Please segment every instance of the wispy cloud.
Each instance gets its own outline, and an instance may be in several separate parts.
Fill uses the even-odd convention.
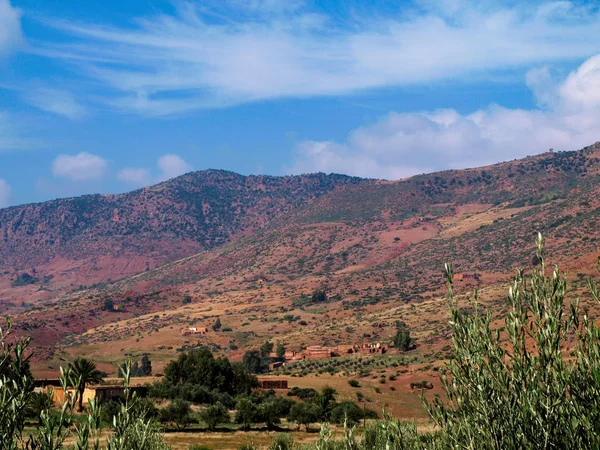
[[[231,0],[210,3],[185,3],[174,13],[136,19],[131,27],[119,28],[104,24],[74,23],[58,20],[45,22],[70,37],[70,43],[36,43],[35,51],[53,58],[65,59],[111,90],[104,100],[116,108],[147,115],[165,115],[193,109],[224,107],[252,101],[291,97],[305,97],[348,94],[361,90],[418,83],[428,83],[527,68],[545,63],[586,58],[600,51],[600,43],[596,37],[600,19],[597,8],[577,5],[568,1],[537,3],[472,2],[456,0],[440,2],[424,0],[403,12],[396,11],[383,17],[374,11],[346,15],[344,20],[298,2],[252,1]]]
[[[25,136],[22,124],[11,116],[8,112],[0,110],[0,152],[5,151],[30,149],[40,147],[42,142],[38,139]]]
[[[12,6],[9,0],[0,0],[0,57],[12,50],[23,42],[23,35],[21,27],[21,12],[19,9]]]
[[[54,176],[67,178],[73,181],[82,181],[98,179],[102,178],[105,174],[108,167],[108,162],[102,157],[85,152],[74,155],[61,154],[57,156],[52,163],[52,172]]]
[[[546,67],[533,70],[527,74],[527,82],[537,97],[541,108],[532,110],[509,109],[496,105],[463,116],[454,110],[407,113],[390,113],[377,123],[354,130],[345,142],[307,141],[298,145],[295,164],[287,172],[296,173],[319,171],[340,172],[361,176],[394,179],[425,172],[453,168],[473,167],[521,157],[554,148],[558,150],[570,150],[580,148],[600,140],[600,55],[589,59],[562,81],[553,79],[550,69]]]
[[[72,120],[83,118],[87,113],[85,107],[79,103],[71,93],[53,88],[39,88],[29,90],[24,95],[25,100],[32,105],[44,111],[67,117]]]
[[[8,207],[10,203],[9,203],[12,192],[12,190],[10,186],[4,179],[0,178],[0,208]]]

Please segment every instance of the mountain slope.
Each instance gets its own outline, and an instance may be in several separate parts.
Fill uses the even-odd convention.
[[[31,308],[17,318],[21,328],[45,346],[41,354],[50,361],[65,350],[64,358],[85,352],[107,362],[125,358],[126,353],[150,352],[157,361],[173,357],[177,348],[208,344],[218,351],[228,351],[234,356],[269,339],[277,338],[292,348],[310,344],[342,343],[390,339],[396,319],[405,321],[415,333],[425,356],[434,354],[447,345],[447,324],[443,317],[441,269],[445,261],[453,261],[461,280],[456,287],[460,293],[477,286],[492,293],[488,304],[500,309],[498,289],[513,269],[531,265],[535,233],[542,230],[548,239],[551,261],[561,263],[576,283],[593,270],[600,240],[600,143],[576,152],[550,153],[482,168],[441,172],[394,182],[337,178],[335,184],[323,175],[294,180],[302,201],[290,206],[282,188],[256,202],[251,214],[248,208],[223,245],[197,245],[201,252],[116,282],[70,293],[54,292],[46,298],[47,306]],[[218,316],[231,331],[212,334],[198,342],[180,336],[180,328],[194,324],[209,326]],[[296,300],[318,288],[327,290],[330,299],[326,304],[304,306]],[[319,194],[304,194],[303,184],[326,186]],[[108,312],[104,307],[105,298],[111,299],[118,308]],[[283,179],[292,183],[292,177],[273,181],[278,187]],[[268,213],[271,204],[276,204],[275,214]],[[164,230],[172,238],[178,232]],[[190,295],[191,303],[183,302]]]
[[[188,174],[155,186],[120,195],[93,195],[9,208],[0,211],[0,272],[6,272],[15,285],[15,277],[24,272],[38,280],[47,282],[31,283],[48,289],[66,284],[72,286],[86,285],[134,274],[199,251],[217,247],[266,226],[277,218],[309,203],[333,190],[349,185],[370,183],[370,181],[339,175],[316,174],[290,177],[244,176],[229,172],[213,170]],[[6,290],[7,276],[3,282]]]

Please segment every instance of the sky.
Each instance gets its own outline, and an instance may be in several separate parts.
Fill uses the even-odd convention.
[[[0,0],[0,207],[92,193],[119,193],[156,183],[193,170],[224,169],[244,174],[286,175],[322,171],[376,178],[394,179],[441,170],[479,166],[519,158],[549,150],[575,150],[600,140],[600,8],[598,2],[483,0],[316,0],[127,0]]]

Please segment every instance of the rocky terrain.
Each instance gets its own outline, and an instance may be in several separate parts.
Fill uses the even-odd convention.
[[[0,210],[1,308],[14,316],[18,328],[33,336],[40,369],[54,370],[59,360],[86,353],[109,367],[128,356],[149,353],[157,364],[174,357],[178,350],[204,345],[234,357],[268,339],[281,340],[289,349],[314,344],[331,345],[389,340],[399,319],[409,326],[419,345],[413,363],[426,367],[443,359],[449,343],[441,272],[445,261],[454,262],[458,291],[463,294],[479,286],[486,305],[503,312],[503,291],[513,269],[534,265],[534,238],[539,230],[547,237],[549,260],[560,263],[577,289],[595,269],[600,239],[600,143],[578,151],[548,153],[482,168],[441,172],[397,181],[366,180],[344,176],[319,174],[287,177],[246,176],[220,171],[191,173],[155,186],[121,195],[81,197]],[[218,316],[224,327],[199,338],[180,335],[182,326],[210,327]],[[307,300],[315,289],[326,291],[327,300],[316,304]]]

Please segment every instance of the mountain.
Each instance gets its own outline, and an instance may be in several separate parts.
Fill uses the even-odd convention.
[[[56,368],[55,360],[85,353],[108,365],[133,354],[149,353],[159,362],[175,356],[177,350],[205,345],[234,357],[268,339],[277,339],[292,348],[313,344],[337,344],[390,339],[398,319],[408,324],[418,341],[417,359],[425,365],[441,359],[449,342],[441,273],[444,261],[454,262],[458,292],[463,294],[478,286],[486,298],[484,304],[502,312],[506,281],[514,269],[534,264],[534,237],[539,230],[547,237],[550,259],[566,268],[576,288],[594,271],[600,237],[600,143],[577,151],[548,153],[486,167],[421,175],[398,181],[365,180],[338,175],[305,175],[297,177],[245,177],[228,172],[214,171],[194,173],[149,188],[118,196],[91,196],[12,208],[0,212],[0,226],[7,246],[0,249],[5,271],[1,294],[19,329],[32,336],[39,349],[38,360],[44,368]],[[225,330],[198,339],[181,336],[182,326],[210,326],[219,316]],[[309,300],[314,289],[327,291],[327,301],[316,305]]]
[[[120,278],[150,269],[164,263],[208,249],[217,247],[267,226],[280,217],[308,204],[335,189],[358,184],[367,184],[371,181],[339,175],[318,174],[283,177],[257,176],[243,176],[231,172],[210,170],[188,174],[155,186],[120,195],[91,195],[9,208],[0,210],[0,273],[4,273],[4,296],[9,295],[6,284],[41,286],[47,291],[56,288],[71,288]]]

